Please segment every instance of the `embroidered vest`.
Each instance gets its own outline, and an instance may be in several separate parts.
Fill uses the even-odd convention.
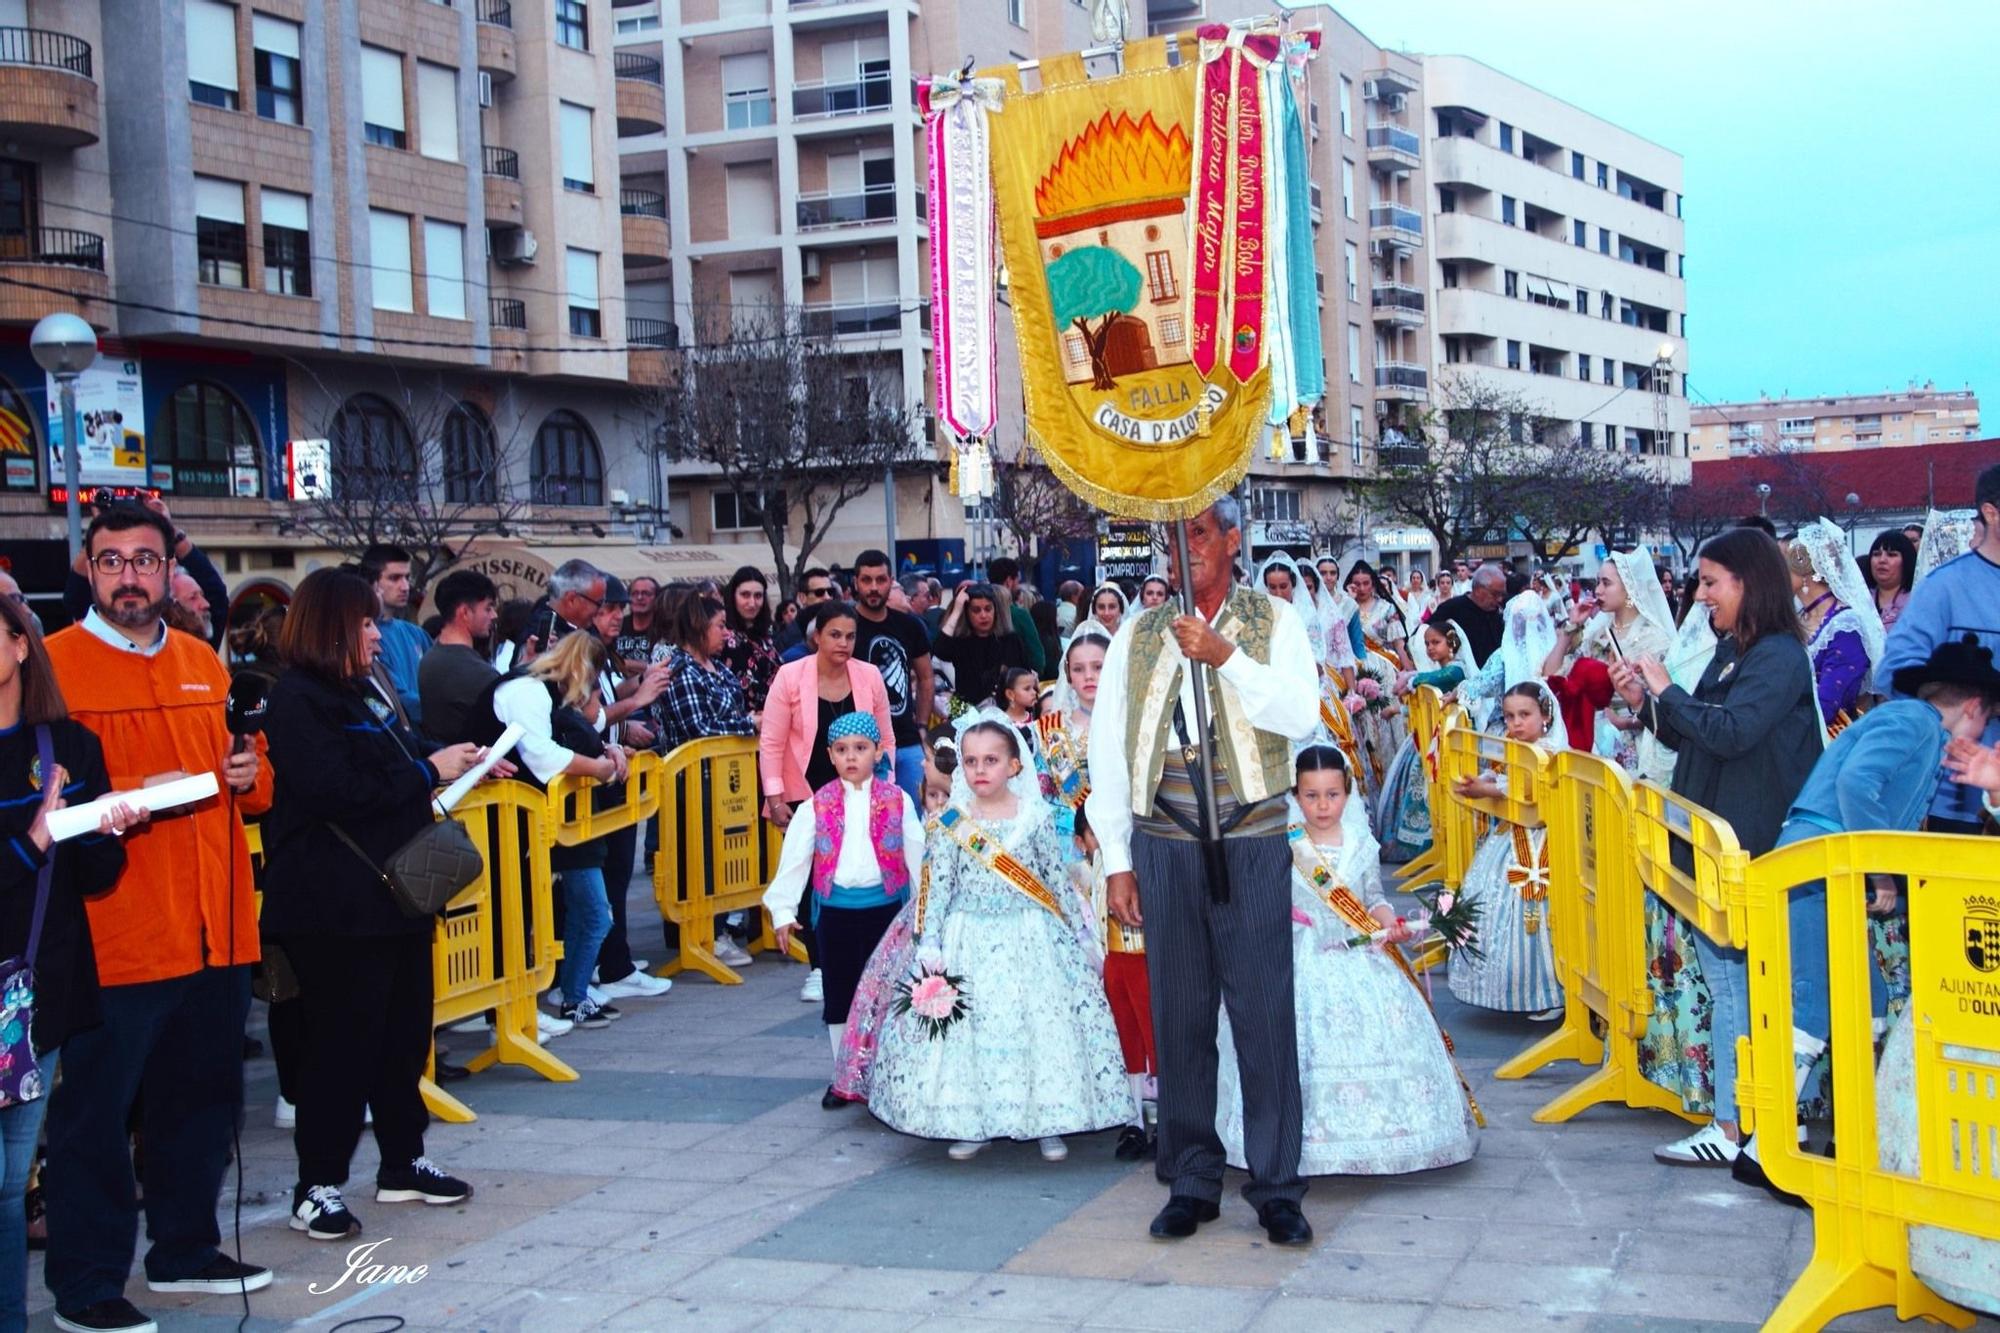
[[[1169,629],[1180,608],[1169,604],[1140,613],[1130,648],[1126,718],[1127,752],[1133,759],[1132,813],[1143,816],[1153,813],[1168,748],[1180,745],[1171,721],[1186,664]],[[1285,737],[1257,729],[1249,723],[1237,692],[1218,673],[1210,672],[1210,719],[1214,737],[1218,790],[1227,789],[1237,803],[1250,806],[1286,791],[1291,782],[1291,744]],[[1269,664],[1276,611],[1270,597],[1238,585],[1233,590],[1214,623],[1215,631],[1259,663]],[[1192,741],[1195,718],[1185,718]]]
[[[900,788],[879,779],[870,780],[868,824],[872,848],[880,868],[885,899],[897,899],[909,889],[909,876],[904,854],[902,808],[904,797]],[[844,785],[837,780],[822,787],[811,799],[816,830],[810,881],[815,894],[822,899],[830,898],[844,838]]]

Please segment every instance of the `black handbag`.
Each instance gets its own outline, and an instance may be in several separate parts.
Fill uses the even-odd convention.
[[[331,831],[377,874],[404,915],[413,919],[438,916],[452,899],[475,881],[484,870],[484,858],[461,823],[447,816],[425,827],[390,855],[385,864],[377,864],[338,824],[328,821]]]
[[[438,916],[452,899],[475,881],[485,869],[484,857],[462,824],[451,818],[433,798],[431,803],[441,817],[411,837],[387,858],[386,864],[377,864],[340,825],[328,820],[327,825],[336,836],[377,874],[403,914],[413,920]],[[399,738],[392,723],[383,727],[408,759],[417,762]]]

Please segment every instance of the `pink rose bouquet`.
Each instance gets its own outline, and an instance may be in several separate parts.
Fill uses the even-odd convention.
[[[1455,894],[1438,884],[1414,890],[1414,895],[1427,911],[1426,927],[1437,934],[1454,953],[1464,953],[1469,959],[1482,956],[1477,944],[1477,932],[1480,910],[1476,902],[1458,899]]]
[[[922,966],[897,984],[892,1008],[897,1016],[913,1015],[930,1039],[938,1039],[970,1012],[969,988],[963,977],[947,973],[941,966]]]

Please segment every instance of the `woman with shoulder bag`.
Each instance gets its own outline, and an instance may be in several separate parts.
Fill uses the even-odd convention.
[[[0,1328],[26,1327],[27,1227],[24,1199],[60,1047],[69,1035],[99,1023],[98,979],[84,897],[110,889],[125,864],[121,836],[148,816],[120,802],[99,822],[98,830],[57,844],[46,824],[51,812],[104,796],[109,787],[98,738],[84,726],[70,719],[38,629],[22,603],[0,596],[0,959],[0,1083],[0,1143],[4,1143],[4,1183],[0,1185]]]
[[[469,742],[425,753],[371,682],[370,670],[380,642],[377,595],[365,579],[326,568],[309,574],[298,586],[279,640],[280,675],[270,694],[265,729],[274,779],[273,804],[262,825],[267,853],[262,931],[282,947],[298,980],[305,1027],[294,1140],[300,1169],[290,1225],[315,1240],[339,1240],[361,1230],[341,1194],[368,1110],[382,1162],[377,1173],[377,1202],[457,1203],[471,1196],[471,1186],[446,1174],[423,1153],[428,1114],[418,1088],[432,1043],[434,917],[407,915],[380,868],[435,821],[434,788],[463,774],[483,757],[483,749]]]

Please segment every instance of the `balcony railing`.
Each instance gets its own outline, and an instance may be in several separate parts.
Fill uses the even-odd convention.
[[[795,85],[792,94],[794,119],[808,119],[856,115],[889,109],[894,103],[894,80],[885,72],[853,80],[838,82],[802,83]]]
[[[0,27],[0,64],[60,69],[88,78],[93,78],[92,50],[88,42],[65,33],[22,27]]]
[[[1421,214],[1415,210],[1398,205],[1377,205],[1369,207],[1369,224],[1371,228],[1396,230],[1410,233],[1420,238],[1423,230]]]
[[[526,307],[524,300],[494,297],[489,299],[490,322],[493,328],[525,331],[527,327]]]
[[[505,0],[477,0],[476,17],[478,21],[509,29],[513,28],[511,5]]]
[[[1415,156],[1420,156],[1420,139],[1417,134],[1399,125],[1387,124],[1375,124],[1367,127],[1366,135],[1367,145],[1370,149],[1385,148]]]
[[[482,154],[484,175],[519,181],[520,177],[519,158],[516,150],[488,145],[484,145]]]
[[[627,341],[630,346],[666,350],[678,349],[679,345],[678,329],[676,324],[670,321],[658,319],[628,317],[626,323]]]
[[[105,268],[104,241],[100,235],[74,229],[42,227],[0,232],[0,262],[21,262],[78,267],[103,272]]]
[[[1375,383],[1377,388],[1404,389],[1424,391],[1428,389],[1428,373],[1423,367],[1406,363],[1389,362],[1377,364],[1375,368]]]
[[[614,77],[663,85],[662,65],[659,59],[630,52],[614,52]]]
[[[620,188],[620,211],[622,215],[654,217],[663,219],[667,216],[665,195],[661,192],[640,189]]]
[[[1426,295],[1423,289],[1399,284],[1373,286],[1371,293],[1372,305],[1378,308],[1392,308],[1420,312],[1425,310]]]
[[[803,330],[806,336],[819,338],[879,333],[894,333],[900,329],[902,309],[899,301],[807,306],[803,313]]]
[[[898,218],[897,193],[892,186],[859,191],[835,193],[821,192],[800,195],[797,201],[797,225],[800,230],[808,230],[888,222]],[[915,217],[926,217],[927,201],[924,191],[914,193]]]

